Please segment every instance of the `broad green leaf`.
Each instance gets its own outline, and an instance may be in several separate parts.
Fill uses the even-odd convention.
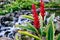
[[[47,36],[46,34],[47,39],[45,40],[54,40],[54,23],[53,22],[48,25]]]
[[[60,40],[60,34],[58,34],[57,40]]]
[[[37,32],[36,33],[38,32],[36,28],[31,24],[29,23],[25,23],[28,25],[24,26],[26,25],[19,25],[20,28],[29,30],[33,32]]]
[[[41,36],[38,31],[34,26],[29,23],[27,23],[27,26],[20,25],[19,27],[24,29],[29,30],[32,32],[35,32],[37,35],[38,36],[40,37]]]
[[[34,26],[29,23],[26,24],[33,29],[37,32],[39,31],[34,27]]]
[[[19,28],[25,29],[33,32],[37,32],[35,30],[28,26],[19,25]]]
[[[29,36],[34,38],[38,40],[40,40],[40,38],[39,37],[29,33],[30,32],[24,31],[20,31],[19,29],[18,33]]]
[[[31,20],[33,20],[33,17],[30,15],[22,15],[22,17],[27,18]]]
[[[54,29],[54,25],[53,21],[55,16],[55,14],[53,14],[49,17],[49,21],[47,25],[47,30],[46,35],[47,33],[46,37],[47,39],[45,40],[54,40],[54,33],[55,33]]]
[[[41,36],[39,33],[39,32],[34,26],[29,23],[26,24],[33,29],[33,31],[34,29],[36,34],[37,32],[37,37],[38,35],[41,39],[40,35]]]

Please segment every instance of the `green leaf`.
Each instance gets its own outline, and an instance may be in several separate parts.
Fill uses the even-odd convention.
[[[19,25],[20,28],[26,29],[31,31],[34,32],[38,33],[38,30],[31,24],[27,22],[26,24],[28,25],[24,26],[26,25]]]
[[[60,40],[60,34],[58,34],[57,40]]]
[[[46,37],[48,38],[45,40],[54,40],[54,23],[52,22],[47,26],[48,28]]]
[[[51,16],[49,18],[49,23],[48,24],[52,22],[54,20],[55,16],[55,14],[51,14]]]
[[[36,35],[40,37],[40,39],[42,38],[40,36],[42,35],[40,35],[38,30],[32,25],[29,23],[26,24],[33,29],[33,31],[34,29],[36,34],[38,34]]]
[[[40,35],[38,31],[34,26],[29,23],[28,22],[26,26],[24,25],[23,25],[18,26],[23,29],[30,30],[31,32],[35,32],[37,35],[38,36],[40,37]]]
[[[36,32],[34,29],[28,26],[19,25],[19,28],[25,29],[33,32]]]
[[[30,32],[24,31],[18,31],[18,33],[26,35],[34,38],[38,40],[40,40],[40,38],[39,37],[29,33]]]
[[[22,15],[22,17],[27,18],[31,20],[33,20],[33,17],[30,15]]]
[[[47,33],[46,31],[47,36],[46,34],[47,39],[45,40],[54,40],[54,33],[55,33],[54,29],[54,25],[53,21],[55,16],[55,14],[52,14],[49,18],[49,23],[47,25]]]

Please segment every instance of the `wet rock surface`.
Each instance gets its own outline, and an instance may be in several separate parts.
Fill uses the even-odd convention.
[[[0,37],[8,37],[14,39],[15,33],[16,35],[16,30],[19,30],[16,28],[15,27],[14,25],[17,23],[18,24],[23,24],[25,22],[30,22],[29,19],[24,18],[20,15],[28,15],[32,13],[28,10],[24,11],[26,10],[21,10],[23,11],[17,11],[13,13],[7,14],[4,16],[1,15],[0,18]]]

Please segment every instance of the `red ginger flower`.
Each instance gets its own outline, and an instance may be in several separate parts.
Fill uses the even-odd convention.
[[[34,21],[33,22],[35,23],[33,23],[36,29],[39,29],[40,27],[38,15],[36,11],[36,8],[34,4],[32,4],[32,10]]]
[[[40,11],[43,21],[44,19],[45,13],[44,4],[43,0],[41,0],[40,5]]]

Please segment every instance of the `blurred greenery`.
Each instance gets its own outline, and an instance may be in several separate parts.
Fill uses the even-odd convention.
[[[13,1],[9,4],[4,4],[3,6],[1,5],[3,8],[0,8],[0,15],[4,15],[8,13],[20,10],[31,10],[31,5],[34,3],[36,6],[36,8],[39,8],[40,2],[39,2],[35,0],[15,0],[17,1]],[[55,2],[48,2],[50,3],[45,3],[45,8],[60,8],[60,4]],[[54,10],[47,10],[50,11],[55,12],[57,10],[52,11]],[[59,13],[60,13],[60,12],[56,12]]]

